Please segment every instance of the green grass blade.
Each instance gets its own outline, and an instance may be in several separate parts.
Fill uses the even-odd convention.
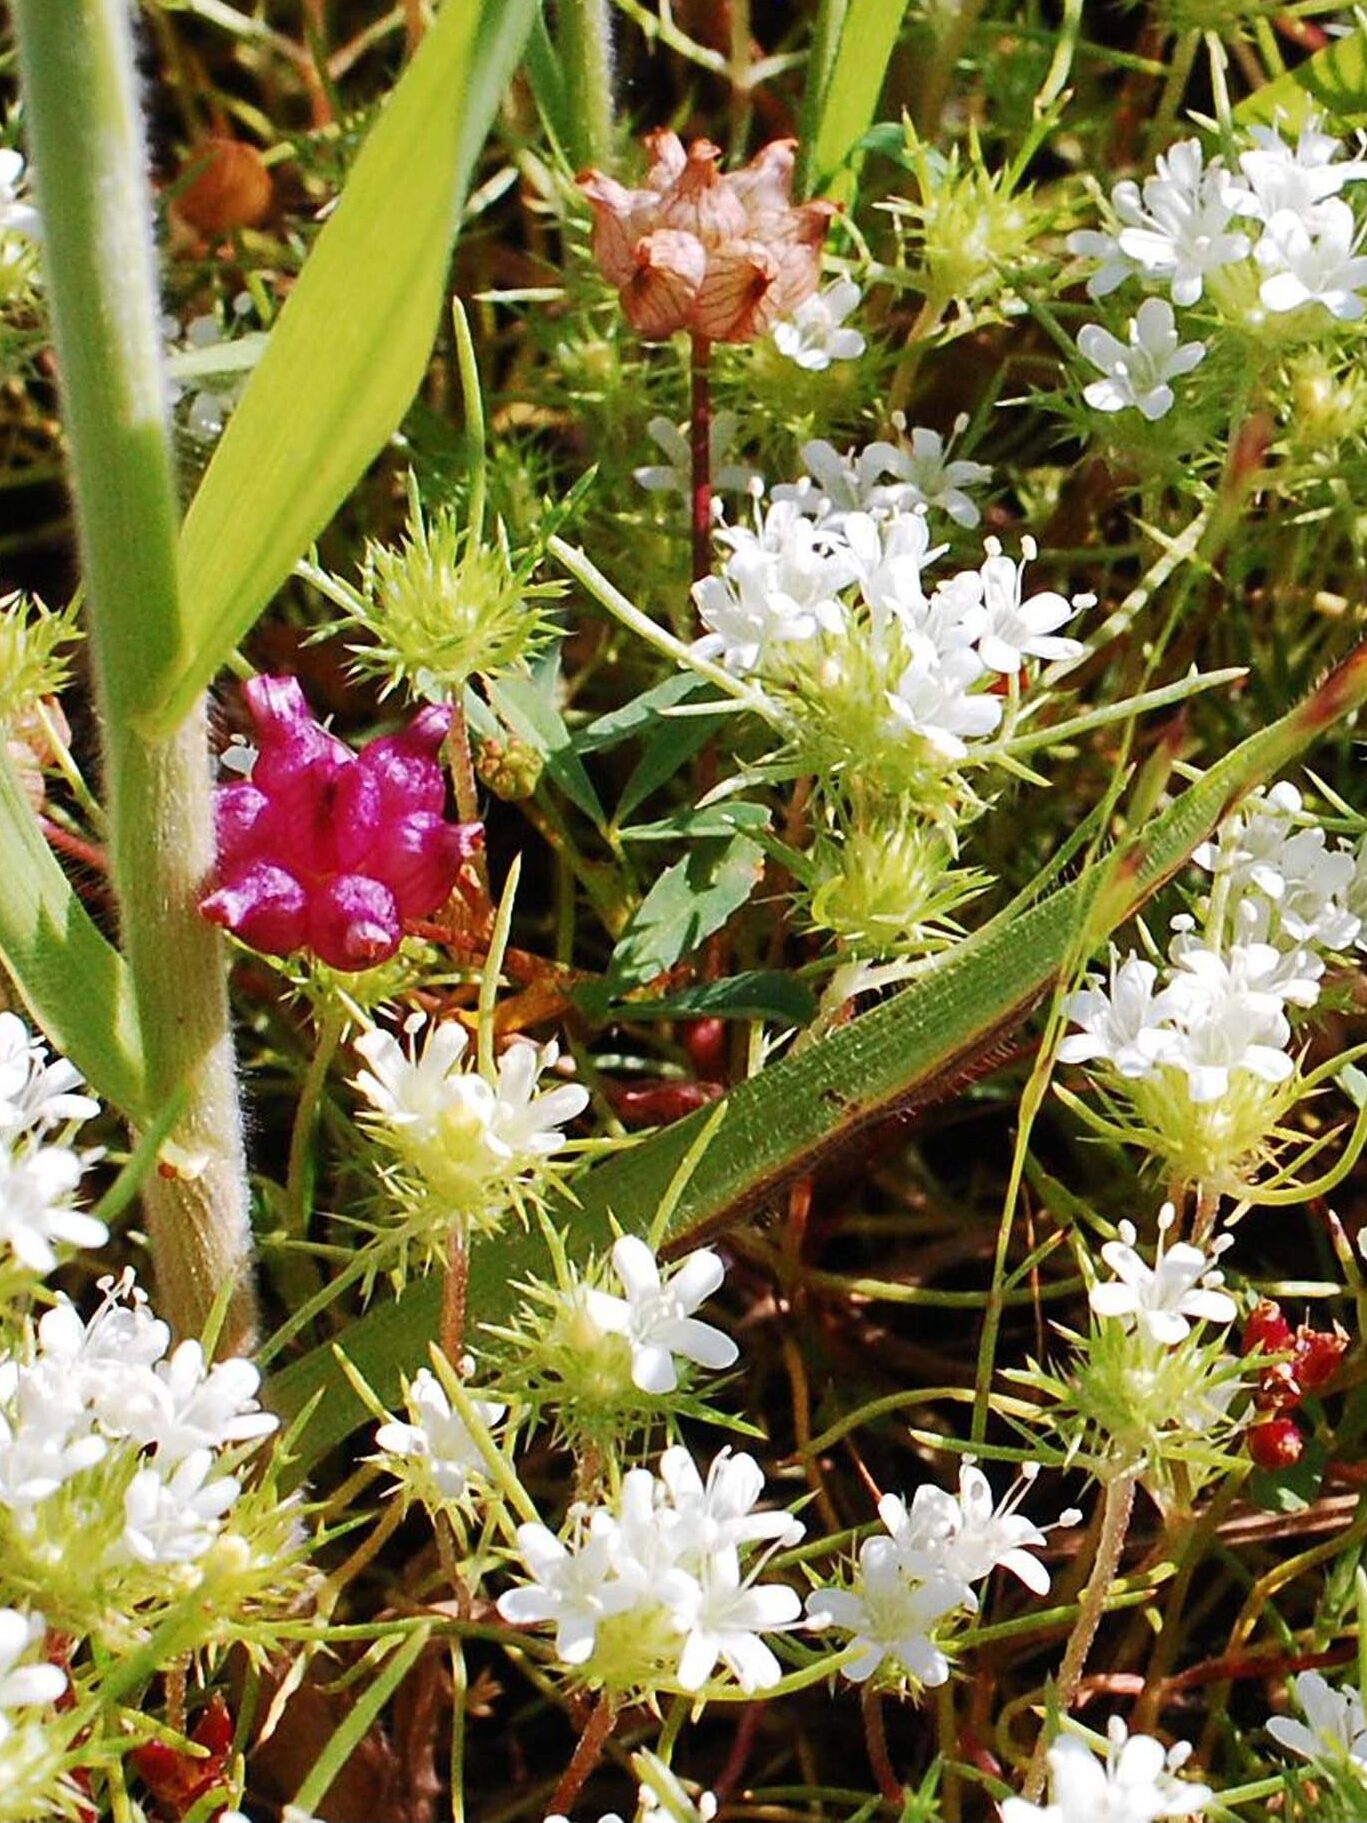
[[[93,924],[43,840],[31,807],[19,787],[10,761],[0,747],[0,957],[33,1017],[54,1045],[77,1066],[95,1093],[135,1120],[147,1114],[141,1047],[130,974],[125,962]]]
[[[853,173],[845,168],[857,143],[872,124],[886,73],[906,11],[905,0],[827,0],[818,22],[809,75],[809,107],[805,110],[803,142],[803,189],[847,201],[853,191]]]
[[[679,1199],[666,1238],[674,1246],[694,1244],[737,1220],[873,1123],[937,1098],[1029,1012],[1074,959],[1081,931],[1098,944],[1174,874],[1234,801],[1283,769],[1334,721],[1367,701],[1367,649],[1364,645],[1303,704],[1235,748],[1142,831],[1107,875],[1110,885],[1098,900],[1094,873],[1049,895],[1011,921],[972,936],[903,993],[839,1029],[823,1041],[738,1086],[725,1098],[586,1173],[578,1182],[569,1245],[576,1257],[611,1244],[610,1213],[627,1230],[644,1233],[700,1128],[723,1105],[728,1112]],[[400,1370],[419,1359],[422,1339],[435,1334],[442,1287],[434,1276],[372,1311],[347,1331],[348,1357],[387,1404],[398,1395]],[[330,1389],[304,1436],[299,1473],[365,1415],[338,1380],[330,1349],[320,1348],[272,1381],[272,1402],[285,1413],[297,1412],[324,1384]],[[477,1321],[498,1322],[509,1314],[516,1278],[531,1267],[538,1242],[509,1239],[471,1249],[469,1305]]]
[[[174,727],[319,533],[396,426],[422,380],[441,310],[451,247],[471,172],[527,36],[536,0],[448,0],[376,123],[282,313],[188,512],[181,539],[181,638],[174,658],[149,685],[146,727],[159,736]]]

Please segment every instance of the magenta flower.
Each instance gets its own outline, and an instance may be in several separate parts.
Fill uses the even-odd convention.
[[[247,682],[244,691],[256,728],[258,752],[250,780],[218,787],[215,804],[218,851],[216,884],[199,905],[204,916],[265,953],[283,955],[305,948],[336,969],[353,971],[373,966],[396,953],[407,921],[432,915],[451,894],[462,866],[483,842],[481,824],[457,825],[444,819],[445,781],[438,754],[452,717],[447,706],[425,706],[401,733],[371,742],[359,755],[318,724],[295,677],[262,677]]]

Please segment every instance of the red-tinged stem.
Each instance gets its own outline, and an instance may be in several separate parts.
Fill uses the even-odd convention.
[[[614,1726],[616,1711],[611,1698],[604,1692],[590,1714],[570,1762],[555,1791],[547,1815],[568,1816],[581,1790],[598,1763]]]
[[[869,1762],[882,1796],[900,1815],[905,1799],[905,1790],[894,1769],[888,1751],[884,1726],[882,1695],[867,1683],[862,1694],[862,1709]]]
[[[707,338],[694,332],[691,347],[692,578],[695,583],[710,573],[712,563],[711,540],[711,422],[710,363],[712,342]]]

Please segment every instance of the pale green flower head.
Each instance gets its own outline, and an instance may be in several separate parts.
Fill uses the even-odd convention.
[[[356,673],[377,679],[385,693],[402,685],[409,696],[434,700],[454,700],[472,677],[496,676],[523,666],[549,637],[550,629],[539,603],[560,590],[559,584],[531,584],[504,548],[473,539],[450,507],[426,513],[410,476],[408,521],[403,539],[397,546],[367,542],[360,593],[351,598],[344,625],[366,636],[351,648]]]
[[[16,591],[0,597],[0,725],[10,729],[31,715],[42,699],[58,694],[68,682],[70,649],[81,636],[74,603],[61,610],[51,610],[37,599]]]

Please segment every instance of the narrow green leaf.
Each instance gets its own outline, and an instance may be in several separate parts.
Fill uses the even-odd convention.
[[[689,808],[659,821],[632,826],[621,830],[620,837],[623,842],[677,841],[681,839],[726,838],[736,834],[764,830],[769,826],[770,813],[765,806],[742,800],[723,800],[701,808]]]
[[[681,672],[671,676],[621,707],[602,715],[576,734],[574,742],[576,750],[582,754],[615,747],[635,735],[647,732],[656,725],[662,713],[702,687],[702,679],[688,672]]]
[[[1094,877],[1085,876],[1032,905],[1013,920],[970,937],[902,993],[732,1090],[724,1102],[688,1117],[578,1177],[568,1246],[577,1258],[611,1243],[611,1215],[625,1230],[644,1233],[702,1125],[723,1105],[728,1114],[688,1183],[670,1222],[668,1243],[682,1249],[733,1223],[880,1118],[913,1110],[1019,1023],[1070,965],[1080,930],[1098,945],[1171,878],[1234,801],[1280,772],[1336,720],[1367,703],[1367,652],[1364,645],[1301,705],[1230,751],[1130,843],[1102,902],[1093,897]],[[371,1312],[347,1330],[348,1356],[389,1406],[398,1395],[400,1370],[420,1358],[420,1340],[436,1333],[442,1285],[434,1276]],[[271,1397],[278,1410],[297,1413],[322,1385],[329,1389],[302,1442],[299,1474],[365,1415],[340,1386],[329,1349],[321,1348],[274,1378]],[[518,1278],[535,1269],[539,1242],[505,1239],[471,1250],[469,1299],[476,1321],[497,1322],[509,1315]]]
[[[0,956],[32,1016],[53,1044],[79,1069],[96,1094],[136,1121],[147,1115],[141,1046],[128,967],[90,919],[42,838],[33,813],[16,780],[11,763],[0,744]]]
[[[815,1013],[815,998],[806,983],[791,974],[777,970],[746,971],[721,980],[698,983],[658,1000],[624,1002],[621,1014],[633,1020],[644,1020],[710,1016],[739,1019],[770,1019],[803,1026]]]
[[[1343,37],[1245,98],[1234,111],[1236,120],[1245,125],[1255,123],[1280,124],[1285,132],[1295,134],[1312,113],[1328,116],[1338,131],[1367,119],[1367,27],[1360,26],[1355,32]]]
[[[330,518],[397,424],[422,379],[442,305],[450,250],[474,164],[527,36],[536,0],[449,0],[385,105],[279,319],[190,508],[181,538],[182,603],[180,644],[168,667],[149,681],[147,729],[158,736],[173,728]]]
[[[546,773],[576,806],[601,828],[606,820],[599,797],[573,745],[570,735],[542,680],[511,675],[489,685],[490,700],[513,732],[544,759]]]
[[[705,704],[689,705],[690,713],[662,719],[650,730],[641,756],[623,788],[615,815],[619,824],[628,817],[657,790],[680,772],[721,726],[722,716],[704,714]]]
[[[814,51],[825,79],[810,112],[804,144],[804,190],[847,201],[853,190],[854,177],[849,165],[859,141],[871,125],[906,9],[905,0],[849,0],[840,7],[829,7],[826,17],[831,21]],[[830,48],[835,12],[841,12],[838,41],[833,53]]]

